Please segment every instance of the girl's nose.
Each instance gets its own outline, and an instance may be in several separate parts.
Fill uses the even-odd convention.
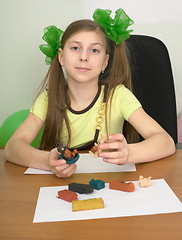
[[[83,62],[87,62],[88,60],[88,56],[86,51],[82,51],[80,55],[80,61]]]
[[[87,62],[87,58],[81,58],[81,62]]]

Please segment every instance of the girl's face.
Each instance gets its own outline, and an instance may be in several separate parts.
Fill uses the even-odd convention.
[[[73,34],[67,41],[65,45],[63,51],[61,48],[59,51],[59,60],[61,65],[65,67],[67,74],[67,80],[69,84],[72,81],[82,83],[86,83],[92,81],[98,82],[98,78],[100,73],[105,69],[108,63],[109,56],[106,52],[106,44],[103,37],[98,32],[90,31],[80,31],[80,32]]]

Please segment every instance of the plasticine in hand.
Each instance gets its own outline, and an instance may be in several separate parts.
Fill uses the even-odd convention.
[[[79,154],[78,154],[76,149],[75,148],[72,152],[69,148],[69,145],[64,145],[60,143],[57,148],[57,151],[61,153],[61,156],[60,154],[59,159],[65,159],[67,164],[71,164],[76,162],[79,158]]]

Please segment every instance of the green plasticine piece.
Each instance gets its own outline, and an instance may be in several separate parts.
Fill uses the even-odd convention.
[[[105,188],[105,182],[101,180],[94,180],[94,178],[90,180],[89,183],[89,184],[93,186],[94,188],[95,189],[99,190]]]

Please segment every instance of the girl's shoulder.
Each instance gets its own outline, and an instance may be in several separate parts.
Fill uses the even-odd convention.
[[[31,112],[37,116],[43,121],[45,121],[46,116],[47,112],[48,100],[48,92],[46,89],[44,90],[39,94],[34,103],[32,106],[31,110],[29,111]]]
[[[133,93],[126,87],[122,84],[119,85],[115,88],[114,95],[120,97],[122,97],[126,95],[133,95]]]
[[[44,103],[42,102],[46,103],[48,100],[48,91],[49,90],[45,89],[43,91],[39,93],[35,101],[35,103]]]
[[[48,96],[48,89],[44,89],[43,92],[42,90],[38,96],[39,99],[39,97],[42,98],[47,98]]]
[[[126,90],[131,91],[129,89],[122,84],[120,84],[116,86],[116,90],[125,91]]]
[[[121,107],[121,105],[124,106],[129,106],[130,104],[133,105],[141,106],[141,104],[134,94],[133,93],[133,92],[128,89],[128,88],[121,84],[117,86],[114,92],[113,98],[113,102],[117,105],[119,104]]]
[[[124,116],[124,119],[128,120],[128,119],[133,112],[138,108],[141,107],[141,103],[139,101],[135,96],[128,88],[123,85],[118,85],[115,90],[113,97],[112,106],[114,106],[117,112],[118,109],[120,115]]]

